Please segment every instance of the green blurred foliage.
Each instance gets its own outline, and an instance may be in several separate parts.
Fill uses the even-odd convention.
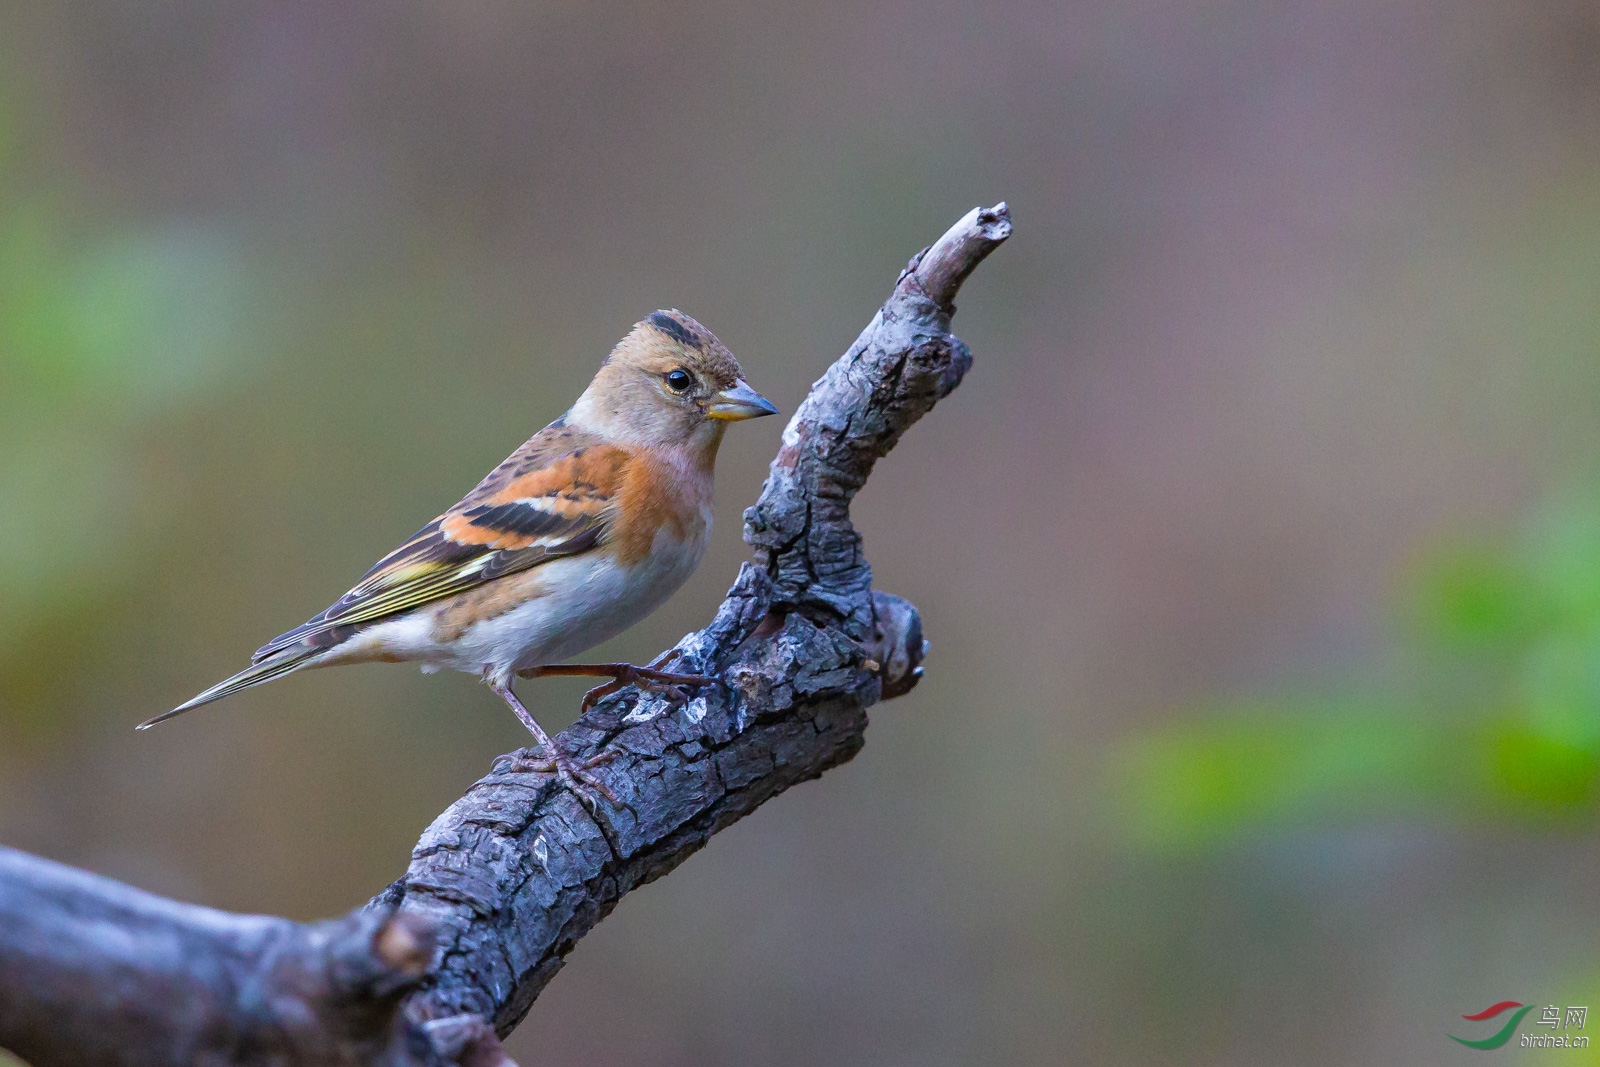
[[[1113,762],[1118,811],[1133,841],[1152,847],[1195,848],[1271,830],[1374,819],[1441,818],[1472,826],[1508,820],[1566,829],[1592,826],[1600,791],[1600,496],[1556,504],[1509,544],[1459,545],[1431,552],[1405,582],[1404,625],[1394,666],[1372,679],[1349,679],[1338,696],[1295,694],[1213,707],[1123,743]]]
[[[62,626],[90,618],[123,588],[128,562],[178,518],[174,488],[146,458],[150,428],[201,394],[221,386],[244,362],[243,326],[249,289],[241,259],[223,234],[195,225],[129,228],[81,223],[66,196],[0,195],[0,453],[0,545],[0,589],[0,696],[11,710],[12,726],[43,730],[52,720],[33,672],[41,646],[59,641]],[[0,122],[0,192],[6,192],[4,132]]]

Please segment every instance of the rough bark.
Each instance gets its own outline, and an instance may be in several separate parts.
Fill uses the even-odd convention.
[[[910,263],[868,328],[814,386],[788,426],[759,502],[746,511],[746,539],[754,549],[711,625],[679,642],[671,669],[720,678],[684,706],[630,688],[597,705],[561,738],[579,756],[609,750],[616,756],[598,770],[620,802],[581,800],[549,774],[518,770],[505,758],[425,830],[405,875],[363,908],[339,920],[309,925],[271,917],[235,915],[175,902],[21,853],[0,849],[0,1042],[41,1067],[85,1063],[136,1065],[301,1063],[486,1067],[505,1062],[497,1041],[518,1023],[576,942],[630,890],[667,873],[716,833],[790,786],[849,759],[861,748],[870,704],[908,691],[921,675],[922,627],[914,606],[871,588],[871,573],[848,515],[851,498],[903,432],[960,382],[972,357],[949,330],[955,294],[971,270],[1011,233],[1005,204],[974,210]]]

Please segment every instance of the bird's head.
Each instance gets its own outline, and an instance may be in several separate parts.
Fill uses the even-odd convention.
[[[569,423],[616,441],[650,447],[686,447],[713,455],[727,423],[776,413],[777,409],[744,381],[738,361],[710,331],[682,312],[664,309],[641,321],[618,343],[568,415]]]

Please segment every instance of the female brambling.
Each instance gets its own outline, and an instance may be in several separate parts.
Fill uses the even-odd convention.
[[[776,413],[776,408],[744,382],[738,362],[716,337],[690,317],[675,310],[654,312],[618,343],[572,409],[529,439],[465,497],[380,561],[333,605],[257,650],[252,666],[137,727],[142,730],[192,708],[302,669],[370,661],[407,661],[478,674],[510,707],[550,757],[533,765],[610,791],[556,746],[514,694],[513,678],[547,675],[603,676],[613,681],[586,694],[583,707],[628,683],[660,689],[709,684],[713,679],[618,663],[551,665],[622,632],[661,605],[693,573],[707,547],[712,516],[713,463],[727,423]]]

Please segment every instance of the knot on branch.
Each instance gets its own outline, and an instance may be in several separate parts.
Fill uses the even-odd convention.
[[[930,647],[923,635],[920,615],[914,605],[898,596],[874,590],[873,599],[876,623],[872,640],[868,646],[872,664],[876,664],[882,686],[881,699],[892,699],[906,694],[919,682],[924,672],[921,664]]]
[[[465,1014],[427,1022],[421,1026],[433,1054],[455,1067],[517,1067],[505,1053],[493,1026],[480,1016]]]

